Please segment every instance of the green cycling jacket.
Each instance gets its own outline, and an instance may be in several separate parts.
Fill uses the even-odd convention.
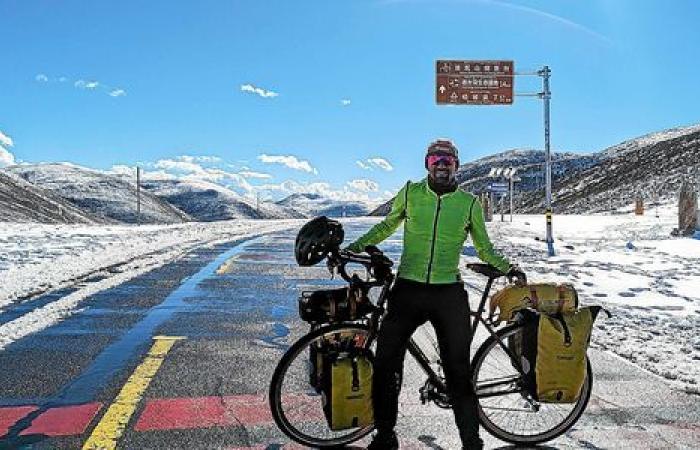
[[[366,245],[376,245],[392,235],[404,220],[403,250],[398,271],[399,277],[425,283],[438,284],[454,283],[461,280],[458,264],[464,243],[470,233],[478,258],[506,273],[511,265],[507,259],[495,252],[487,234],[481,205],[474,195],[461,189],[439,196],[429,187],[427,178],[417,183],[408,182],[395,197],[391,210],[384,220],[374,226],[370,230],[347,247],[351,252],[363,252]]]

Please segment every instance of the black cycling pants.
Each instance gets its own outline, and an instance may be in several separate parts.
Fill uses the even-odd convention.
[[[483,443],[479,436],[477,403],[472,384],[469,351],[471,336],[467,295],[461,282],[449,284],[426,284],[398,278],[388,296],[388,311],[379,329],[373,379],[373,399],[376,429],[380,432],[391,431],[396,425],[399,393],[403,370],[403,364],[408,341],[415,330],[426,321],[430,321],[436,333],[448,390],[453,406],[455,420],[464,448],[481,448]]]

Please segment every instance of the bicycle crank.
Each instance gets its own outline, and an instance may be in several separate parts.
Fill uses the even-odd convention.
[[[432,401],[439,407],[445,409],[451,408],[451,404],[448,393],[444,392],[431,382],[431,380],[427,380],[424,385],[424,386],[419,389],[421,403],[425,404],[430,401]]]

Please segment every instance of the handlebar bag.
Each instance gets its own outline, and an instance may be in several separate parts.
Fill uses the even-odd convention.
[[[313,324],[339,322],[344,321],[355,320],[371,312],[372,306],[367,294],[360,289],[352,289],[347,287],[337,289],[310,291],[303,291],[298,302],[300,319]]]
[[[493,320],[498,310],[496,322],[504,321],[509,322],[513,320],[515,312],[527,308],[531,308],[546,314],[569,313],[576,311],[578,307],[578,293],[571,283],[535,283],[520,287],[515,285],[509,285],[492,295],[489,306],[489,315]]]
[[[526,323],[521,335],[508,343],[510,348],[516,347],[516,354],[519,358],[525,375],[526,387],[536,400],[545,403],[574,403],[578,400],[587,372],[586,354],[589,344],[593,325],[601,308],[600,306],[588,306],[571,313],[559,313],[554,315],[540,314],[534,312],[527,314]]]
[[[343,353],[328,352],[323,355],[322,383],[321,392],[323,409],[329,428],[334,431],[371,425],[374,421],[372,399],[372,363],[370,358],[361,352]]]

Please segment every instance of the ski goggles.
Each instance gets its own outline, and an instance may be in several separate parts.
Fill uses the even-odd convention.
[[[451,155],[428,155],[427,158],[427,163],[429,167],[434,166],[442,162],[444,164],[449,166],[456,163],[456,158]]]

